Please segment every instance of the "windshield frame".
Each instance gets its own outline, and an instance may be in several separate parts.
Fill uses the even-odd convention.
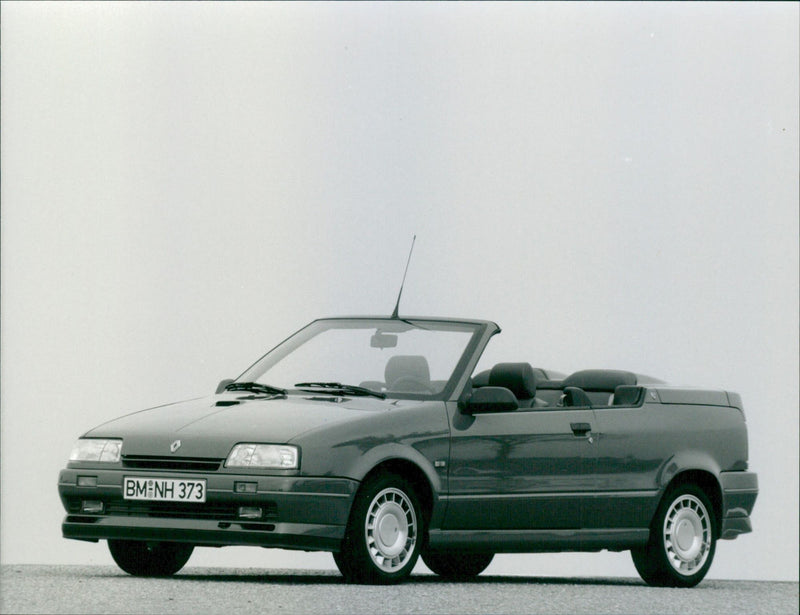
[[[263,355],[234,380],[234,382],[255,381],[285,357],[328,327],[323,326],[329,323],[335,325],[348,323],[353,326],[340,328],[373,328],[390,327],[404,324],[411,328],[445,330],[451,327],[473,331],[447,382],[441,391],[432,394],[394,391],[381,391],[390,399],[435,400],[450,400],[454,390],[462,380],[467,367],[477,359],[476,354],[480,347],[485,345],[487,328],[496,331],[497,325],[488,321],[439,318],[411,317],[396,318],[365,316],[319,318],[300,329]],[[309,391],[300,387],[288,386],[288,393],[308,395]]]

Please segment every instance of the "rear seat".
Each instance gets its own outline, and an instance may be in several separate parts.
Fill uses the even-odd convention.
[[[490,370],[483,371],[472,377],[472,385],[476,388],[484,386],[503,386],[512,390],[519,402],[521,408],[549,408],[553,409],[566,406],[587,405],[586,400],[594,407],[625,406],[638,404],[643,388],[637,385],[637,375],[631,372],[620,370],[590,369],[577,371],[562,380],[555,380],[544,378],[547,374],[539,368],[533,368],[527,363],[499,363]],[[571,392],[568,399],[564,399],[564,391],[567,387],[580,389],[583,394]],[[492,372],[498,370],[493,379]]]
[[[612,405],[612,400],[618,387],[624,390],[630,387],[636,390],[637,378],[634,373],[620,370],[589,369],[576,372],[564,379],[563,387],[576,387],[584,391],[594,407]],[[623,395],[632,395],[632,393],[623,393]],[[624,404],[615,403],[615,405],[628,405]]]
[[[617,406],[633,406],[638,405],[639,401],[644,390],[642,386],[621,385],[615,389],[612,405]]]
[[[564,387],[563,380],[545,380],[537,382],[537,398],[549,407],[557,407],[562,396]]]

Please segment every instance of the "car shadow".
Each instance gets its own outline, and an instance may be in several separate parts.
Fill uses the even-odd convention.
[[[284,571],[244,572],[238,569],[223,573],[216,570],[204,574],[190,569],[169,578],[175,581],[181,582],[200,581],[214,583],[242,583],[286,585],[347,585],[345,579],[335,571],[309,571],[305,573]],[[577,586],[645,586],[643,581],[633,578],[591,578],[569,577],[545,577],[482,575],[472,579],[460,581],[447,580],[432,574],[414,574],[400,585],[435,585],[458,584],[487,585],[529,585],[534,584],[556,586],[562,585]]]

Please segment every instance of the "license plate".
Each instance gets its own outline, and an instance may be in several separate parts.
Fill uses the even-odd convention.
[[[184,479],[129,477],[125,477],[123,485],[123,498],[129,500],[147,500],[202,503],[206,501],[206,479]]]

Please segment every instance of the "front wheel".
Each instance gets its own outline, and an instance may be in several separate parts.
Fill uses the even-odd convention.
[[[377,475],[364,483],[354,502],[341,551],[334,554],[334,559],[340,571],[349,582],[379,584],[400,582],[409,576],[418,558],[424,532],[422,511],[413,486],[401,476],[386,473]]]
[[[477,553],[437,552],[427,551],[422,554],[423,561],[430,570],[443,578],[455,580],[465,580],[474,578],[486,569],[494,558],[494,553]]]
[[[134,576],[171,576],[180,570],[186,563],[192,554],[194,546],[190,544],[167,542],[152,542],[132,540],[124,540],[108,539],[108,546],[113,559],[122,570]]]
[[[632,558],[639,574],[650,586],[693,587],[704,578],[713,560],[716,544],[716,530],[713,509],[705,493],[695,485],[681,485],[668,492],[658,509],[651,528],[649,542],[643,547],[632,550]]]

